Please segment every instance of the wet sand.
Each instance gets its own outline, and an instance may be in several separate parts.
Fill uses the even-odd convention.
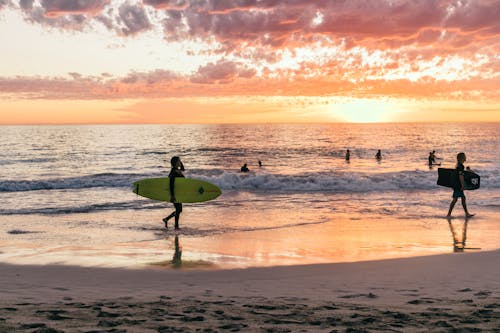
[[[500,332],[500,251],[465,253],[363,262],[239,269],[233,270],[182,270],[90,268],[66,266],[27,266],[0,264],[0,332],[256,332],[423,332]]]

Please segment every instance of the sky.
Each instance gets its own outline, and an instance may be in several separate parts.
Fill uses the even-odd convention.
[[[500,121],[500,0],[316,0],[127,0],[0,0],[0,124],[185,123],[310,123],[327,122]]]

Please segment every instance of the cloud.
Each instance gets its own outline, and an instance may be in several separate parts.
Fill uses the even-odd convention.
[[[68,0],[43,0],[38,3],[32,0],[19,0],[19,7],[23,12],[26,19],[30,22],[41,24],[47,26],[63,29],[74,30],[82,30],[92,19],[96,15],[102,11],[104,7],[109,4],[109,0],[80,0],[76,1]]]
[[[156,24],[162,24],[166,41],[201,40],[215,40],[225,46],[225,52],[237,51],[247,46],[275,48],[292,48],[298,45],[323,43],[327,45],[336,40],[342,40],[346,47],[364,46],[371,49],[384,48],[397,49],[413,45],[433,45],[438,48],[465,48],[475,43],[487,44],[494,40],[493,44],[497,44],[500,31],[500,2],[493,0],[421,0],[409,1],[319,0],[315,1],[305,0],[201,0],[197,1],[177,0],[140,0],[118,4],[109,0],[42,0],[38,3],[31,0],[20,0],[19,7],[26,13],[28,20],[61,28],[81,30],[83,26],[99,23],[123,36],[134,36],[149,30]],[[154,22],[150,20],[151,15],[163,18]],[[8,4],[9,0],[0,0],[0,6]]]
[[[2,8],[9,6],[7,5],[11,5],[11,1],[9,0],[0,0],[0,10],[4,9]]]
[[[145,0],[142,2],[146,5],[147,5],[151,6],[157,9],[172,10],[182,10],[186,9],[189,5],[188,0]]]
[[[125,3],[119,7],[119,22],[123,24],[124,28],[121,28],[121,33],[126,36],[135,35],[139,33],[150,29],[152,26],[147,14],[143,6],[137,5],[132,5]]]
[[[57,17],[68,14],[73,15],[77,14],[94,15],[102,11],[105,6],[109,4],[109,0],[43,0],[41,2],[41,7],[45,9],[45,17]],[[29,2],[28,0],[23,2]]]
[[[228,61],[223,59],[216,63],[210,63],[206,65],[199,68],[196,74],[191,77],[190,81],[194,83],[198,83],[209,84],[219,83],[223,84],[232,82],[237,78],[250,78],[256,74],[255,70],[242,67],[239,63]]]
[[[69,78],[3,78],[0,82],[0,92],[17,92],[34,96],[68,98],[123,98],[143,96],[149,97],[263,95],[336,95],[375,96],[386,94],[402,97],[422,97],[426,94],[438,98],[482,96],[486,98],[500,98],[497,87],[499,82],[498,59],[500,52],[500,6],[499,0],[417,0],[413,1],[311,0],[131,0],[118,4],[105,0],[19,0],[19,7],[30,21],[65,29],[82,30],[95,24],[99,24],[116,33],[118,37],[139,38],[141,34],[160,25],[164,34],[157,37],[165,43],[172,41],[195,41],[210,46],[195,55],[208,56],[206,62],[196,72],[183,76],[175,73],[175,69],[146,72],[132,71],[124,77],[101,76],[88,77],[71,74]],[[0,6],[10,5],[8,0],[0,0]]]
[[[470,76],[462,80],[452,81],[425,76],[410,80],[404,76],[387,79],[377,77],[367,78],[368,74],[360,75],[357,81],[352,80],[353,75],[344,78],[342,68],[337,71],[331,65],[323,76],[311,78],[304,74],[288,70],[272,77],[261,77],[241,64],[224,60],[201,67],[194,75],[181,76],[172,71],[158,70],[147,72],[132,72],[123,77],[114,77],[105,73],[99,76],[84,76],[78,73],[69,73],[67,78],[57,77],[28,77],[0,78],[0,94],[14,95],[20,98],[37,99],[101,99],[156,98],[254,96],[345,96],[365,98],[371,97],[376,98],[383,96],[399,98],[437,99],[442,100],[500,100],[500,92],[497,88],[500,84],[500,75],[490,70],[491,77],[485,79],[482,75]],[[360,67],[358,72],[371,72],[365,67]]]
[[[189,6],[172,9],[175,2],[167,1],[154,1],[155,8],[161,8],[160,3],[166,8],[165,30],[168,38],[175,40],[191,37],[215,37],[220,43],[243,42],[280,47],[293,43],[298,39],[305,41],[312,35],[321,35],[336,38],[350,38],[356,45],[366,40],[380,40],[387,46],[389,40],[400,41],[394,47],[417,42],[415,37],[425,31],[438,31],[453,30],[464,33],[473,32],[476,40],[487,37],[491,37],[499,31],[500,2],[496,1],[454,1],[444,0],[440,1],[430,0],[406,1],[367,1],[361,0],[329,1],[325,0],[315,1],[304,0],[286,1],[267,0],[261,1],[225,1],[208,0],[191,2]]]

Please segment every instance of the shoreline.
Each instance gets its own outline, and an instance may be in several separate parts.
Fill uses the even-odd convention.
[[[298,330],[331,332],[332,328],[346,330],[350,328],[379,330],[383,328],[401,332],[421,331],[425,328],[435,332],[450,331],[454,328],[464,332],[476,329],[497,332],[500,325],[500,267],[494,263],[500,262],[500,250],[485,252],[452,254],[349,263],[322,264],[224,270],[177,270],[92,268],[68,266],[24,266],[0,264],[0,331],[26,331],[30,323],[68,332],[84,332],[99,329],[104,332],[114,327],[122,332],[169,332],[165,327],[189,332],[198,329],[211,329],[215,331],[262,331],[281,332]]]

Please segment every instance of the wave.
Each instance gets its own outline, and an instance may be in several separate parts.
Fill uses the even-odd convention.
[[[284,174],[258,173],[251,173],[245,174],[237,172],[230,172],[219,169],[196,169],[186,173],[186,177],[204,180],[215,184],[223,190],[263,191],[272,192],[325,192],[342,193],[380,191],[417,190],[428,190],[438,188],[436,184],[437,172],[419,171],[421,170],[378,173],[354,172],[320,172],[288,175]],[[165,177],[167,173],[161,172],[143,174],[129,173],[103,173],[76,177],[41,180],[0,180],[0,192],[12,192],[46,190],[82,189],[101,187],[106,188],[131,188],[133,182],[145,178]],[[482,188],[500,188],[500,173],[496,171],[490,171],[482,173]]]
[[[133,182],[143,178],[161,177],[165,175],[164,173],[151,174],[128,174],[106,173],[98,173],[100,174],[87,175],[78,177],[58,178],[42,180],[6,180],[0,181],[0,192],[18,192],[25,191],[48,190],[73,189],[80,189],[100,187],[118,188],[121,187],[130,187]]]
[[[145,210],[165,208],[166,204],[155,202],[151,203],[151,201],[146,202],[143,200],[136,200],[134,201],[130,201],[106,203],[84,205],[80,206],[54,207],[35,208],[35,207],[12,209],[0,209],[0,215],[57,215],[87,213],[101,211],[128,210],[126,209],[135,210]]]

